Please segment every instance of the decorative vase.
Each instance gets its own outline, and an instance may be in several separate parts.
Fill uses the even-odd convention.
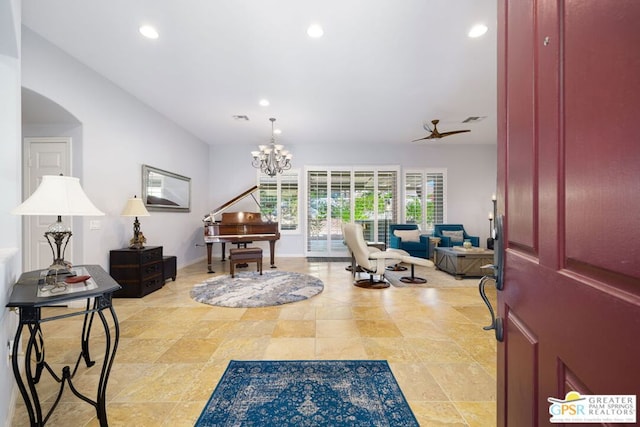
[[[468,249],[470,249],[472,246],[471,240],[467,239],[463,241],[463,248]]]

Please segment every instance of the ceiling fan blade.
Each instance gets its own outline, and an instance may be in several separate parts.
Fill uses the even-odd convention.
[[[470,132],[470,130],[457,130],[455,131],[443,132],[439,133],[439,136],[442,137],[450,136],[456,134]]]
[[[417,141],[433,139],[438,139],[432,134],[429,135],[425,137],[414,140],[411,142],[417,142]]]

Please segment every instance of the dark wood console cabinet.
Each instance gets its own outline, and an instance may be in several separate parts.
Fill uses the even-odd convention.
[[[110,275],[123,287],[112,295],[115,297],[134,298],[142,297],[162,287],[164,283],[163,270],[163,259],[162,246],[152,246],[141,249],[131,249],[127,248],[114,250],[110,250]]]

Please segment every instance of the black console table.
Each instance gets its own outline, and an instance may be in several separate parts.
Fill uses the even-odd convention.
[[[13,288],[7,307],[19,309],[19,324],[16,332],[12,354],[12,365],[17,384],[26,406],[31,426],[44,426],[59,402],[66,383],[74,395],[95,407],[100,426],[107,426],[106,401],[106,387],[119,341],[119,325],[112,303],[112,293],[120,289],[120,285],[102,268],[96,265],[76,266],[72,271],[78,275],[91,275],[90,279],[83,283],[57,288],[53,291],[44,292],[46,281],[42,270],[23,273]],[[41,328],[42,323],[70,317],[83,314],[84,318],[79,354],[74,367],[65,366],[59,376],[46,361],[45,341]],[[105,337],[105,353],[95,400],[80,393],[74,386],[72,381],[83,358],[87,367],[93,366],[96,362],[91,359],[89,351],[90,334],[93,321],[96,313],[104,327]],[[43,414],[36,387],[44,369],[61,385],[55,401],[47,413]],[[86,308],[56,316],[42,317],[42,307],[64,304],[70,300],[86,299]],[[26,325],[29,332],[26,343],[24,359],[24,373],[20,372],[18,349],[22,332]],[[114,333],[112,337],[108,320],[105,311],[110,314]]]

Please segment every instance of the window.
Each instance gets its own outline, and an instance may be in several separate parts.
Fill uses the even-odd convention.
[[[262,213],[268,220],[278,222],[281,231],[299,231],[299,201],[298,197],[299,179],[299,171],[295,170],[290,170],[274,177],[270,177],[261,173],[258,176],[259,190],[259,197]]]
[[[329,256],[334,255],[344,256],[346,252],[342,234],[342,223],[355,222],[362,224],[366,241],[386,242],[388,223],[396,218],[398,173],[397,168],[368,168],[322,168],[315,167],[307,169],[307,255]]]
[[[405,199],[404,212],[405,222],[417,224],[426,233],[433,233],[434,224],[444,223],[446,219],[446,169],[435,169],[433,170],[411,171],[405,172]]]

